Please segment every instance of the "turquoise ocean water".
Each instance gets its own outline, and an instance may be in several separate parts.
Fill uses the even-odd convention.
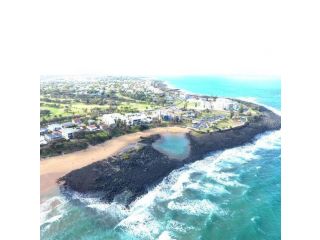
[[[131,204],[129,208],[115,202],[107,204],[90,197],[74,194],[71,199],[60,195],[53,196],[41,204],[41,239],[173,239],[240,239],[246,240],[273,239],[280,239],[281,217],[281,142],[280,131],[272,131],[257,137],[253,143],[219,152],[211,153],[205,158],[174,171],[145,195]],[[280,80],[275,79],[271,81],[236,80],[223,77],[194,77],[161,77],[172,85],[196,93],[244,98],[269,106],[279,111],[281,110],[281,87]],[[180,145],[171,144],[167,145],[164,143],[163,147],[181,149],[182,140]]]

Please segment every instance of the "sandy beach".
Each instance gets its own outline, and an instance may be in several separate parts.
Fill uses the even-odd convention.
[[[87,149],[59,156],[41,159],[40,164],[40,188],[41,198],[51,194],[53,192],[57,191],[58,186],[56,182],[58,178],[59,178],[71,171],[85,166],[92,163],[106,158],[116,154],[128,145],[136,142],[140,140],[140,137],[147,137],[155,134],[172,133],[186,133],[190,131],[189,129],[180,127],[165,127],[163,128],[155,128],[147,130],[142,132],[138,132],[117,137],[95,146],[91,146]]]

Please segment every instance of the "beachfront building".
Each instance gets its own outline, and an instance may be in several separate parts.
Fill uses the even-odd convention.
[[[88,120],[88,125],[93,125],[97,122],[95,120],[91,119]]]
[[[190,110],[188,111],[183,111],[182,115],[181,116],[183,119],[188,120],[193,120],[195,117],[196,119],[196,117],[199,112],[198,112],[194,110]]]
[[[76,126],[76,124],[72,122],[67,122],[62,124],[62,128],[72,128]]]
[[[45,145],[48,143],[45,139],[44,136],[40,135],[40,146]]]
[[[202,110],[213,110],[213,104],[212,104],[213,102],[201,99],[199,101],[199,108],[197,109]]]
[[[47,129],[53,132],[55,131],[59,131],[62,127],[61,124],[52,124],[48,125]]]
[[[199,111],[208,110],[214,110],[213,101],[209,101],[205,99],[192,97],[189,97],[188,101],[187,99],[187,104],[188,108],[194,109]]]
[[[48,129],[46,128],[40,128],[40,135],[44,135],[48,133]]]
[[[77,125],[80,125],[82,122],[80,118],[75,118],[71,120],[73,121],[72,122]]]
[[[59,141],[64,139],[64,138],[61,133],[55,132],[51,134],[46,134],[44,137],[44,138],[48,143],[50,142],[54,142]]]
[[[215,102],[213,102],[213,107],[215,110],[219,110],[234,111],[238,110],[240,106],[239,103],[236,102],[226,98],[217,98]]]
[[[166,121],[180,121],[181,119],[181,117],[183,113],[183,111],[175,107],[171,107],[171,108],[161,110],[160,113],[162,119]]]
[[[87,130],[91,131],[92,132],[100,130],[97,126],[93,124],[94,125],[91,125],[87,126]]]
[[[74,134],[79,131],[76,129],[70,128],[66,128],[61,130],[61,135],[67,140],[72,139],[74,138]]]
[[[126,123],[129,125],[134,125],[147,124],[152,122],[152,118],[144,113],[127,113],[126,115],[125,113]]]
[[[152,111],[146,111],[145,113],[149,119],[150,118],[153,122],[153,120],[160,120],[161,118],[161,111],[159,110],[154,110]]]
[[[126,119],[124,115],[117,113],[113,113],[111,114],[105,114],[102,116],[102,120],[107,126],[111,126],[115,124],[117,120],[127,121],[126,120]]]

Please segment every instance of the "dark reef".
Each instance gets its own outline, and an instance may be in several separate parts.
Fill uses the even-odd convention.
[[[130,198],[126,201],[129,203],[139,196],[145,193],[149,187],[160,181],[173,170],[182,167],[184,164],[193,162],[202,158],[211,152],[239,146],[252,141],[256,135],[273,130],[277,130],[281,128],[281,117],[264,107],[254,104],[245,102],[246,105],[250,105],[259,109],[262,114],[257,119],[240,127],[202,135],[186,134],[190,141],[190,154],[185,160],[174,160],[156,150],[151,146],[152,142],[159,138],[159,134],[151,137],[142,139],[138,147],[101,161],[96,162],[80,169],[74,170],[58,180],[64,183],[61,186],[62,190],[73,190],[82,193],[100,193],[104,201],[112,201],[114,197],[124,192],[131,192]]]

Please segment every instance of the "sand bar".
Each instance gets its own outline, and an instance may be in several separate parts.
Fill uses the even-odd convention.
[[[147,130],[142,132],[138,132],[117,137],[95,146],[91,146],[87,149],[63,155],[42,159],[41,158],[40,165],[40,188],[41,198],[51,194],[53,192],[57,191],[57,179],[63,176],[69,172],[76,169],[80,168],[97,161],[104,159],[113,155],[117,153],[122,149],[128,145],[136,142],[140,140],[140,137],[146,137],[150,136],[154,134],[173,133],[185,133],[190,131],[189,129],[180,127],[165,127],[161,128],[155,128]]]

